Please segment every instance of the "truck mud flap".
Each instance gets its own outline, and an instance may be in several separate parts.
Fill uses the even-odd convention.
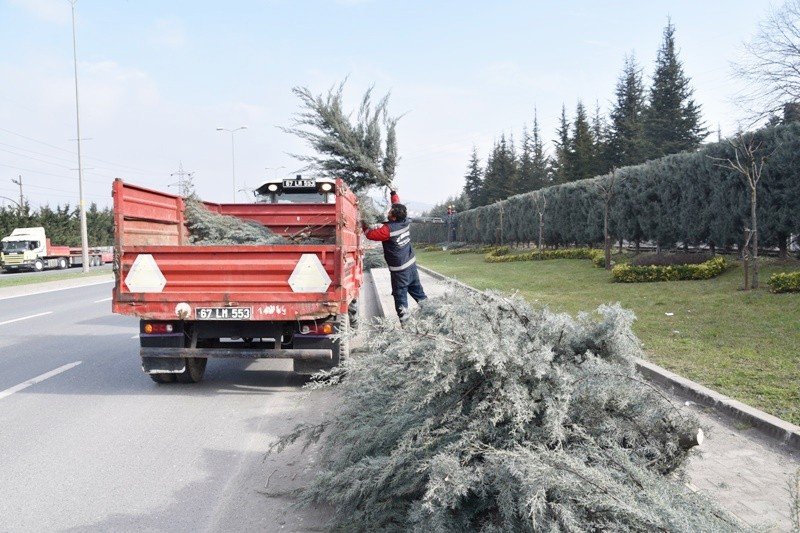
[[[142,358],[142,370],[147,374],[175,374],[184,372],[186,369],[184,359],[180,358],[143,357]]]
[[[331,360],[333,356],[331,349],[258,349],[196,348],[158,347],[140,347],[140,354],[144,364],[144,360],[175,360],[175,364],[183,367],[183,358],[199,357],[204,358],[232,358],[255,359],[288,359],[311,360]]]

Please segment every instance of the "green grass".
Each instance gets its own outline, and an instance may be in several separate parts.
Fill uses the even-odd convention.
[[[742,272],[738,265],[712,280],[622,284],[612,283],[610,272],[594,267],[589,260],[555,260],[492,264],[484,262],[482,255],[452,255],[446,252],[420,252],[418,257],[421,264],[480,289],[492,289],[507,293],[516,292],[534,304],[573,314],[594,309],[602,303],[619,302],[636,313],[635,332],[643,342],[647,358],[662,366],[732,397],[796,424],[800,424],[800,294],[770,294],[765,283],[771,273],[800,270],[800,261],[762,260],[761,290],[746,292],[740,291]]]
[[[55,272],[32,276],[33,275],[21,275],[14,273],[9,273],[0,275],[0,288],[7,287],[35,284],[44,282],[104,275],[109,275],[113,273],[110,269],[93,269],[89,272],[85,274],[79,268],[68,272]]]

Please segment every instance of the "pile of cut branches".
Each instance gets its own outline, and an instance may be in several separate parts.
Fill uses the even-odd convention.
[[[277,449],[297,440],[321,441],[319,475],[300,493],[300,504],[327,503],[334,511],[331,528],[358,531],[739,531],[737,521],[680,483],[680,472],[692,446],[702,440],[696,419],[682,412],[636,372],[633,358],[640,354],[640,344],[631,331],[633,315],[617,306],[601,306],[594,315],[570,316],[532,308],[521,299],[454,289],[447,297],[428,300],[402,330],[386,321],[367,337],[363,354],[348,359],[344,366],[317,377],[316,387],[336,387],[340,399],[335,409],[321,425],[301,426],[278,443]]]
[[[200,200],[190,197],[185,200],[184,216],[190,236],[190,243],[196,245],[234,245],[238,244],[253,245],[262,245],[285,244],[290,243],[287,239],[274,233],[258,222],[246,220],[236,217],[215,213],[206,208]]]

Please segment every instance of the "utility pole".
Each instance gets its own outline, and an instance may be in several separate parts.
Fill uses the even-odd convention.
[[[82,269],[84,273],[89,272],[88,235],[86,213],[83,189],[83,171],[81,153],[81,137],[80,124],[79,101],[77,60],[76,28],[75,19],[75,7],[78,0],[69,0],[71,5],[72,23],[73,53],[75,89],[77,144],[78,174],[79,188],[79,205],[82,259]]]
[[[193,183],[194,171],[186,171],[183,169],[182,162],[179,162],[179,166],[178,170],[170,174],[173,177],[177,176],[178,182],[170,184],[171,187],[177,185],[181,196],[186,197],[193,193]]]
[[[20,214],[22,213],[22,209],[24,204],[23,187],[23,183],[22,176],[18,174],[18,180],[11,179],[12,183],[13,183],[19,186],[19,204]]]

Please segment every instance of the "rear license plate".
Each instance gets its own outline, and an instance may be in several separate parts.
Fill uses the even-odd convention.
[[[215,307],[211,308],[196,308],[196,319],[201,320],[250,320],[252,313],[252,308],[248,307]]]

